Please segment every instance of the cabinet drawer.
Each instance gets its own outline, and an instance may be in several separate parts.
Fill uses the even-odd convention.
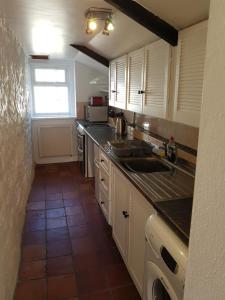
[[[109,174],[110,172],[110,162],[106,155],[101,151],[100,152],[100,166],[102,166]]]
[[[108,223],[110,222],[109,218],[110,214],[109,199],[107,194],[105,194],[104,189],[103,191],[100,187],[99,194],[99,203],[102,210],[106,218]]]
[[[102,166],[100,166],[99,171],[99,178],[100,188],[107,194],[109,194],[109,176],[108,174]]]

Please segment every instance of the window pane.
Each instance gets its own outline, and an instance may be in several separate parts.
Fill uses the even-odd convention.
[[[34,97],[35,113],[48,114],[64,113],[67,114],[69,113],[68,89],[68,87],[57,87],[35,86],[34,89]]]
[[[65,83],[66,79],[66,77],[65,70],[55,69],[35,69],[35,81],[38,82],[52,82]]]

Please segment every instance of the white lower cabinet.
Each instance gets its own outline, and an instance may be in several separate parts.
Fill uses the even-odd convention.
[[[112,201],[112,205],[113,225],[112,223],[113,231],[113,237],[125,262],[127,263],[128,245],[128,238],[129,206],[129,191],[126,186],[127,182],[126,178],[122,174],[117,168],[113,168],[113,187],[112,194],[113,196]]]
[[[144,278],[144,269],[145,247],[145,225],[149,216],[155,212],[152,206],[142,195],[138,190],[134,188],[130,190],[129,221],[129,234],[128,241],[129,239],[128,250],[128,267],[131,275],[140,294],[142,295],[143,286]]]
[[[149,216],[155,212],[154,208],[151,205],[141,194],[117,168],[113,165],[112,170],[113,181],[112,196],[113,237],[115,241],[133,280],[141,296],[142,296],[143,286],[144,265],[145,249],[145,224]]]

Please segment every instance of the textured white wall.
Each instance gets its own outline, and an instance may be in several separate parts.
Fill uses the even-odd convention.
[[[191,233],[189,259],[184,300],[225,300],[225,128],[225,39],[224,35],[225,29],[225,20],[224,16],[225,8],[225,0],[211,0],[206,63],[205,72],[203,100],[200,130],[196,183],[195,189]]]
[[[24,221],[25,207],[30,187],[32,175],[32,163],[31,136],[28,101],[26,95],[25,70],[25,57],[23,51],[13,35],[4,22],[0,17],[0,300],[8,300],[12,299],[15,286],[20,255],[20,245],[22,228]]]

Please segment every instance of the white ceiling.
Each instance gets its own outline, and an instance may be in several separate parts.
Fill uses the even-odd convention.
[[[117,57],[157,39],[158,37],[120,12],[113,8],[114,16],[115,31],[108,36],[103,36],[100,30],[94,35],[88,35],[85,33],[86,25],[84,14],[89,7],[111,7],[105,1],[101,0],[0,0],[0,16],[5,16],[8,22],[21,42],[27,54],[50,54],[51,58],[70,59],[74,59],[79,52],[69,46],[72,43],[83,44],[91,48],[100,54],[110,59]],[[178,29],[183,28],[202,20],[208,18],[209,0],[139,0],[138,2]],[[84,62],[85,57],[80,55],[76,57]]]
[[[165,21],[179,30],[195,24],[208,18],[210,0],[137,0],[137,2]]]

